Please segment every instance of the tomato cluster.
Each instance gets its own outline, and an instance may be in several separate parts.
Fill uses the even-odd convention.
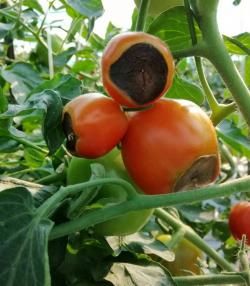
[[[189,101],[161,98],[171,86],[174,75],[174,60],[166,44],[156,37],[143,32],[131,32],[118,35],[111,39],[103,53],[101,64],[102,78],[104,87],[110,97],[96,93],[82,95],[74,99],[65,106],[63,114],[63,125],[67,140],[68,150],[74,155],[87,158],[97,158],[106,154],[119,144],[121,148],[122,157],[126,168],[129,174],[141,191],[147,194],[154,194],[167,193],[208,184],[214,181],[219,174],[220,162],[216,133],[212,123],[205,112],[197,105]],[[132,111],[125,110],[131,108]]]

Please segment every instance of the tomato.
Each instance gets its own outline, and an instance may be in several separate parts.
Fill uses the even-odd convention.
[[[157,100],[152,107],[142,111],[128,113],[129,121],[129,126],[121,144],[123,161],[129,173],[134,181],[145,194],[161,194],[200,186],[214,181],[219,174],[220,162],[218,144],[215,129],[211,121],[204,111],[194,103],[184,100],[165,99]]]
[[[242,235],[245,234],[246,236],[246,242],[249,246],[250,244],[250,223],[249,225],[250,219],[250,202],[246,201],[243,201],[236,204],[231,208],[229,216],[229,227],[232,234],[235,239],[240,240],[242,239]]]
[[[75,98],[65,105],[63,112],[63,117],[62,124],[67,139],[67,143],[66,145],[69,151],[76,156],[90,158],[96,158],[102,156],[114,148],[120,141],[124,135],[127,129],[128,123],[127,117],[116,102],[112,99],[98,93],[88,93]]]
[[[91,173],[91,164],[95,163],[99,163],[103,165],[105,169],[107,177],[121,178],[130,181],[129,177],[122,161],[121,155],[119,150],[115,148],[108,154],[100,158],[93,160],[75,157],[72,158],[67,173],[67,183],[69,185],[87,181],[90,179]],[[98,224],[94,226],[94,232],[99,235],[106,236],[114,235],[118,236],[131,234],[140,230],[146,223],[149,219],[153,211],[154,210],[143,210],[139,211],[133,211],[116,218],[110,220],[103,223]],[[127,194],[123,187],[112,184],[103,185],[94,202],[104,205],[125,201],[127,198]]]
[[[169,89],[172,84],[174,73],[174,62],[170,51],[164,42],[152,35],[142,32],[127,32],[113,37],[104,50],[101,63],[102,73],[102,78],[104,87],[110,96],[114,98],[117,102],[124,106],[131,107],[145,106],[153,102],[164,94]]]
[[[175,276],[190,275],[190,271],[191,272],[195,274],[201,274],[201,270],[198,264],[199,259],[202,259],[202,253],[200,249],[190,242],[184,238],[172,249],[175,255],[175,260],[170,262],[168,261],[162,261],[162,263],[170,272],[173,276]],[[155,238],[167,246],[169,241],[171,240],[171,235],[167,234],[162,234],[158,236]]]
[[[148,15],[155,17],[156,16],[165,11],[177,6],[182,6],[184,5],[184,1],[182,0],[151,0],[150,3],[148,10]],[[134,0],[135,3],[138,9],[140,6],[141,0]]]

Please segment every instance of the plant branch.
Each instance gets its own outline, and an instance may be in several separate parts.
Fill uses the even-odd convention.
[[[229,271],[235,271],[235,270],[230,263],[229,263],[222,257],[217,253],[217,251],[212,248],[196,233],[191,228],[172,216],[168,213],[162,209],[156,209],[155,211],[155,215],[162,220],[175,229],[180,230],[180,229],[184,230],[184,237],[190,241],[195,245],[198,247],[209,256],[223,269]]]
[[[223,274],[205,275],[187,276],[173,277],[174,281],[176,282],[178,286],[188,286],[207,285],[230,285],[234,284],[241,285],[246,285],[247,272],[240,272],[234,273],[230,272],[229,274]]]
[[[220,185],[215,185],[198,189],[162,195],[145,195],[139,194],[130,200],[111,207],[102,208],[86,214],[83,216],[74,220],[62,224],[55,227],[52,231],[50,238],[53,239],[73,233],[94,225],[108,220],[131,211],[135,211],[140,210],[179,205],[185,201],[185,203],[191,203],[198,202],[209,199],[232,195],[232,194],[240,192],[249,192],[250,184],[250,176],[247,177],[230,181]],[[92,182],[89,182],[66,187],[65,190],[66,194],[79,192],[85,187],[97,185],[97,180]],[[120,179],[116,182],[114,180],[113,183],[117,183],[119,184],[124,181],[124,188],[134,188],[127,182]],[[111,184],[113,179],[102,179],[102,184],[107,180]]]
[[[141,0],[139,10],[139,12],[136,24],[136,31],[143,31],[144,29],[145,24],[147,15],[148,8],[151,0],[146,0]],[[154,0],[152,0],[152,1],[156,1]]]

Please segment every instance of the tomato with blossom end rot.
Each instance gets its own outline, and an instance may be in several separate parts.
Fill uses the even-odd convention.
[[[130,107],[137,107],[149,105],[167,92],[167,90],[171,87],[174,75],[174,61],[170,51],[166,44],[157,37],[143,32],[128,32],[117,35],[110,40],[103,53],[101,64],[103,85],[110,96],[123,106]]]
[[[123,161],[127,169],[133,180],[142,191],[147,194],[162,194],[209,184],[215,180],[219,173],[220,169],[220,161],[218,143],[215,129],[211,121],[205,112],[198,106],[192,102],[185,100],[176,100],[163,98],[157,101],[150,107],[142,111],[132,112],[128,113],[129,123],[128,129],[121,143]]]
[[[97,158],[104,155],[113,149],[120,141],[126,132],[128,125],[127,117],[117,102],[110,98],[99,93],[86,93],[88,94],[81,95],[75,98],[66,104],[63,110],[62,126],[67,139],[66,146],[70,153],[76,156],[88,158]]]

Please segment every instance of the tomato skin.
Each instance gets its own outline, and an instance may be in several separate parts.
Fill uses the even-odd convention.
[[[184,1],[182,0],[152,0],[154,1],[150,1],[150,4],[148,10],[148,15],[155,17],[156,16],[165,11],[177,6],[182,6],[184,5]],[[141,0],[134,0],[135,3],[138,9],[140,6],[140,4]]]
[[[126,132],[128,125],[127,117],[118,104],[112,99],[98,93],[89,93],[87,94],[81,95],[75,98],[65,105],[63,112],[63,125],[67,138],[70,143],[69,151],[76,156],[88,158],[96,158],[102,156],[107,153],[118,144]],[[67,120],[70,120],[70,131],[68,124]],[[70,141],[73,135],[73,143]]]
[[[103,85],[106,90],[110,96],[123,106],[130,107],[136,107],[145,106],[150,104],[160,97],[169,89],[172,84],[173,79],[174,75],[174,61],[170,51],[166,44],[158,38],[152,35],[142,32],[127,32],[115,36],[111,40],[106,47],[103,53],[101,64]],[[123,54],[130,48],[135,45],[140,43],[147,44],[156,49],[160,53],[164,60],[167,66],[168,71],[165,80],[165,85],[161,92],[155,96],[155,98],[144,103],[140,103],[135,100],[127,94],[127,92],[123,90],[116,84],[115,84],[110,75],[110,71],[113,64],[122,57]]]
[[[132,112],[128,115],[129,121],[129,127],[122,141],[122,157],[129,174],[142,191],[147,194],[160,194],[173,192],[179,176],[183,175],[198,158],[204,156],[214,156],[213,174],[208,178],[208,182],[214,181],[219,174],[220,164],[219,153],[216,133],[212,123],[204,111],[200,107],[193,103],[185,100],[174,100],[165,98],[157,101],[152,107],[142,111],[136,112]]]
[[[173,248],[173,251],[175,255],[175,260],[170,262],[171,261],[163,261],[162,263],[170,272],[173,276],[181,276],[190,275],[189,271],[195,274],[201,274],[201,270],[199,266],[198,265],[198,260],[202,258],[202,254],[201,250],[189,241],[184,238]],[[167,246],[168,242],[171,240],[172,236],[168,234],[162,234],[155,238]]]
[[[229,227],[231,232],[233,236],[236,240],[240,240],[242,239],[242,235],[245,234],[246,236],[246,242],[249,246],[250,244],[250,224],[249,226],[250,220],[250,202],[244,201],[237,203],[231,208],[229,216]]]
[[[87,159],[76,157],[72,157],[67,174],[67,184],[71,185],[87,181],[90,179],[91,173],[91,164],[95,163],[99,163],[104,166],[107,177],[121,178],[128,181],[133,184],[130,180],[122,160],[120,152],[117,148],[115,148],[106,155],[96,159]],[[146,224],[153,212],[153,210],[151,210],[134,211],[130,212],[121,216],[96,225],[93,228],[95,233],[102,236],[119,236],[132,234],[138,231]],[[111,184],[103,185],[97,196],[96,200],[100,203],[105,202],[109,204],[116,202],[121,202],[127,200],[127,194],[123,187],[121,186]]]

